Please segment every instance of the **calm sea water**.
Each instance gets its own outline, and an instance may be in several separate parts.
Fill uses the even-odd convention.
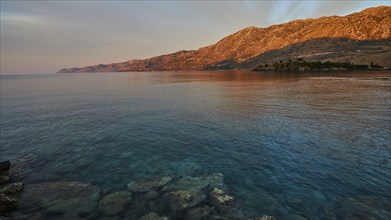
[[[234,197],[256,215],[273,215],[279,219],[299,219],[303,217],[311,219],[391,219],[391,72],[359,73],[328,73],[312,75],[242,72],[153,72],[148,73],[109,73],[30,75],[1,76],[1,160],[23,158],[30,161],[27,166],[28,174],[20,178],[27,184],[49,181],[63,181],[74,180],[92,183],[109,192],[121,190],[132,180],[150,176],[179,175],[190,175],[194,176],[217,172],[224,173],[226,183]]]

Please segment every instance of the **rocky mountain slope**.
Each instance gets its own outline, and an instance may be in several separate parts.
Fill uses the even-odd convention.
[[[130,71],[186,70],[222,69],[241,68],[246,68],[251,67],[253,63],[261,61],[262,56],[273,51],[281,50],[278,56],[286,56],[284,52],[293,46],[297,48],[294,56],[299,57],[319,53],[325,54],[338,52],[339,53],[348,49],[350,55],[346,56],[339,54],[340,56],[332,56],[331,60],[337,57],[346,61],[368,61],[364,59],[352,59],[352,54],[356,57],[357,52],[364,51],[356,46],[370,48],[372,41],[377,43],[381,42],[381,50],[369,49],[373,60],[389,68],[388,64],[380,63],[383,61],[387,62],[386,56],[391,52],[390,46],[391,30],[391,7],[387,6],[380,6],[373,8],[369,8],[362,11],[345,16],[335,16],[298,20],[265,28],[249,27],[241,30],[224,38],[215,44],[195,50],[189,51],[180,51],[170,54],[158,56],[143,60],[130,60],[125,62],[103,65],[90,66],[81,68],[62,69],[58,72],[105,72]],[[328,51],[334,42],[339,42],[338,44],[345,48],[338,48],[334,47],[335,51]],[[316,50],[310,51],[314,46],[315,41],[317,45]],[[323,59],[328,59],[326,55]],[[324,44],[326,47],[319,46]]]

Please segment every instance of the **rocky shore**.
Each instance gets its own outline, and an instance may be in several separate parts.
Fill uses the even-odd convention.
[[[17,201],[15,196],[18,192],[22,191],[24,187],[24,183],[11,183],[10,180],[10,175],[9,171],[10,167],[10,161],[2,161],[4,162],[0,162],[0,218],[2,218],[2,214],[9,212],[17,208]]]
[[[196,220],[207,219],[238,219],[271,220],[275,218],[271,216],[251,216],[242,205],[238,203],[224,182],[224,176],[220,173],[213,173],[195,177],[183,176],[153,176],[132,181],[123,189],[119,191],[102,193],[100,188],[91,184],[76,181],[64,182],[47,182],[28,184],[24,187],[24,183],[12,183],[9,173],[10,161],[0,162],[1,179],[0,198],[0,219],[113,219],[141,219],[145,220],[182,219]]]

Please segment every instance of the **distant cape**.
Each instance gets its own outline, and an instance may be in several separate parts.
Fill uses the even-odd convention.
[[[300,58],[311,60],[346,62],[361,64],[367,64],[374,62],[387,68],[391,68],[391,21],[391,6],[378,6],[345,16],[333,16],[310,19],[295,20],[287,23],[275,25],[266,28],[248,27],[226,37],[212,45],[189,51],[182,50],[171,54],[162,55],[142,60],[131,60],[124,62],[109,64],[102,64],[77,68],[60,69],[59,73],[91,72],[113,72],[146,71],[205,70],[246,69],[252,69],[261,63]]]

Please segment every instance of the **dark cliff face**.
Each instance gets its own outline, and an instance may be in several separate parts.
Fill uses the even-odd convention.
[[[181,51],[171,54],[163,55],[143,60],[131,60],[126,62],[103,65],[90,66],[81,68],[62,69],[58,72],[105,72],[128,71],[146,71],[169,70],[196,70],[215,69],[246,68],[244,64],[254,60],[256,57],[271,51],[282,50],[293,45],[300,45],[304,48],[307,47],[306,43],[316,40],[322,44],[321,41],[326,41],[325,45],[329,45],[328,42],[333,39],[346,39],[345,43],[363,41],[368,42],[386,39],[391,37],[391,7],[385,6],[371,8],[342,17],[338,16],[322,17],[315,19],[311,19],[297,20],[282,24],[272,26],[265,28],[249,27],[239,31],[224,38],[215,44],[192,51]],[[389,53],[390,47],[386,43],[386,53]],[[325,46],[323,53],[329,52]],[[311,54],[310,48],[305,53]],[[380,54],[384,54],[383,50]]]

